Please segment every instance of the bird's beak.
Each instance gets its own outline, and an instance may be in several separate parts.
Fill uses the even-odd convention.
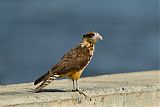
[[[98,34],[96,34],[95,37],[96,40],[103,40],[102,36]]]

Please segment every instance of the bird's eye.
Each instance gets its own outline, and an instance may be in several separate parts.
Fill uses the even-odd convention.
[[[93,33],[89,33],[85,35],[82,36],[87,38],[91,38],[96,35]]]
[[[92,36],[92,37],[96,35],[94,33],[90,35]]]

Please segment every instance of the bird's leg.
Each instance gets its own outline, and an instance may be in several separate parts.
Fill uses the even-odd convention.
[[[76,80],[76,90],[78,90],[85,91],[83,89],[79,89],[78,80]]]
[[[76,90],[79,90],[78,80],[76,80]]]
[[[76,91],[75,82],[76,81],[72,79],[73,84],[73,88],[72,91]]]
[[[86,97],[88,96],[82,92],[83,90],[84,89],[81,90],[79,89],[78,80],[76,80],[76,87],[75,91],[76,91],[85,96]]]

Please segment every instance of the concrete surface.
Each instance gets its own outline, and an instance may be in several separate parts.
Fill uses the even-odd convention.
[[[150,71],[130,73],[119,74],[105,75],[100,76],[92,77],[81,78],[79,82],[80,88],[82,88],[85,90],[83,92],[88,96],[86,97],[85,97],[77,92],[69,92],[72,88],[72,81],[67,79],[61,80],[56,80],[49,85],[40,93],[34,93],[32,92],[35,87],[32,83],[17,84],[2,86],[0,86],[0,107],[55,107],[75,107],[75,106],[79,107],[83,106],[84,107],[160,107],[160,70],[156,70],[158,71]]]

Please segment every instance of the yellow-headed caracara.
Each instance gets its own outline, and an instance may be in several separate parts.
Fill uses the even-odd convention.
[[[84,35],[83,36],[82,41],[77,45],[73,48],[68,51],[59,61],[59,62],[52,67],[48,72],[37,79],[34,83],[34,85],[36,85],[41,82],[42,82],[35,90],[35,92],[39,92],[39,91],[50,83],[55,79],[59,77],[63,77],[66,76],[73,80],[73,91],[79,91],[79,89],[77,81],[80,77],[83,71],[89,63],[93,55],[96,42],[98,41],[96,40],[102,40],[102,36],[100,36],[100,34],[96,32],[90,32]]]

